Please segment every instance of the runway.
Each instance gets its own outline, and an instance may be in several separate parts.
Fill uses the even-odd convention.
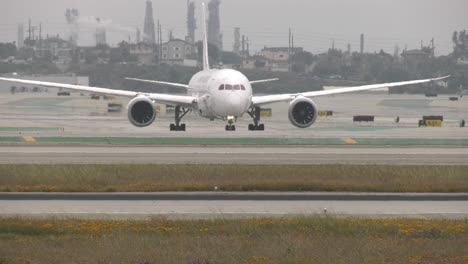
[[[145,219],[151,217],[165,217],[173,219],[228,218],[257,217],[280,217],[298,215],[323,215],[371,217],[439,218],[462,219],[468,217],[468,194],[431,194],[357,193],[214,193],[91,193],[87,194],[53,193],[4,193],[0,195],[0,216],[40,217],[60,217],[111,219]]]
[[[77,164],[122,163],[189,164],[385,164],[418,165],[432,164],[443,165],[464,165],[468,163],[468,148],[462,147],[405,147],[343,146],[280,146],[276,147],[268,146],[125,146],[116,146],[70,145],[57,145],[5,146],[0,146],[0,164],[27,164],[32,163]]]

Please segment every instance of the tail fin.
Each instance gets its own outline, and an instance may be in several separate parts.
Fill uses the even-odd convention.
[[[202,20],[203,24],[203,35],[204,33],[203,40],[203,70],[208,70],[210,69],[209,60],[208,47],[207,28],[207,24],[205,4],[206,3],[202,2],[202,10],[203,16]]]

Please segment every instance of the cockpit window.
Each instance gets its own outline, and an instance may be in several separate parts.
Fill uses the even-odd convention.
[[[241,84],[237,85],[224,84],[219,87],[219,90],[241,90],[245,91],[246,89],[246,87],[245,86]]]

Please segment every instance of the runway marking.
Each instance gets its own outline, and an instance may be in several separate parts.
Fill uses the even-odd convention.
[[[356,144],[358,143],[355,139],[351,138],[346,138],[342,139],[345,143],[350,144]]]
[[[36,142],[35,138],[31,136],[23,136],[23,140],[26,142]]]

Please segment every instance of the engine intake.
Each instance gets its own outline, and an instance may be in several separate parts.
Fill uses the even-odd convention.
[[[137,127],[146,127],[150,125],[155,121],[156,115],[156,111],[154,107],[153,101],[148,98],[142,97],[137,97],[130,101],[128,107],[128,116],[130,123]]]
[[[289,119],[291,123],[295,126],[299,128],[305,128],[309,127],[314,124],[317,118],[317,108],[314,102],[310,99],[303,97],[299,97],[294,100],[290,103],[289,112]]]

